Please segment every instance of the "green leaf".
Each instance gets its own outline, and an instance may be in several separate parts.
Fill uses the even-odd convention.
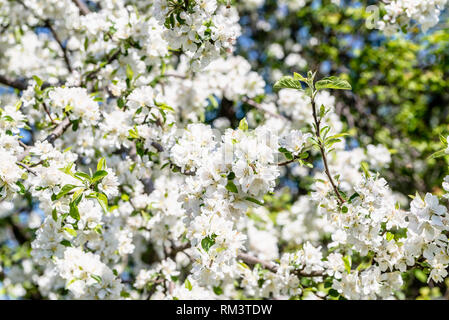
[[[365,177],[370,177],[369,168],[368,163],[364,161],[362,161],[361,164],[361,168],[365,174],[367,176]]]
[[[309,153],[308,152],[304,152],[300,154],[299,157],[301,159],[307,159],[309,157]]]
[[[284,153],[284,157],[285,156],[287,160],[293,160],[294,157],[292,153],[287,151],[287,152]]]
[[[97,171],[101,170],[105,168],[106,161],[104,157],[100,158],[97,164]]]
[[[443,144],[443,145],[447,147],[448,145],[448,143],[446,137],[444,137],[444,136],[440,134],[439,136],[440,140]]]
[[[99,181],[105,177],[106,175],[107,177],[108,172],[104,170],[100,170],[96,172],[95,173],[92,178],[92,183],[95,183]]]
[[[207,253],[211,247],[215,244],[215,238],[218,236],[214,234],[210,235],[212,236],[208,236],[202,239],[201,244],[202,247]]]
[[[325,144],[325,146],[329,148],[336,143],[341,142],[341,139],[337,138],[327,138]]]
[[[336,139],[347,136],[351,136],[350,135],[349,133],[338,133],[340,134],[333,135],[327,138],[330,139]]]
[[[345,269],[346,270],[349,275],[351,271],[352,261],[351,256],[350,256],[347,255],[342,258],[344,263]]]
[[[216,295],[220,295],[223,294],[223,289],[219,286],[215,286],[214,285],[213,290]]]
[[[394,239],[394,234],[390,232],[388,232],[387,231],[386,236],[387,241],[390,241]]]
[[[330,130],[330,126],[326,126],[322,128],[321,127],[320,134],[323,138],[326,138],[327,135]]]
[[[63,229],[68,232],[68,233],[74,237],[78,236],[77,235],[76,231],[73,229],[66,227],[63,228]]]
[[[98,234],[102,234],[102,226],[101,225],[97,225],[96,227],[95,225],[94,231],[98,233]]]
[[[415,269],[414,272],[415,277],[421,282],[424,283],[428,282],[427,281],[427,276],[423,271],[419,269]]]
[[[18,100],[15,104],[15,107],[16,111],[20,110],[20,109],[22,105],[22,100]]]
[[[117,104],[119,108],[123,108],[125,106],[126,102],[125,98],[123,97],[119,97],[117,100]]]
[[[282,147],[281,147],[277,150],[282,153],[283,153],[287,160],[292,160],[294,158],[292,153],[286,149]]]
[[[216,109],[220,106],[219,105],[214,95],[210,94],[208,98],[213,108]]]
[[[77,207],[74,203],[70,203],[70,208],[69,215],[74,219],[77,221],[81,220],[80,219],[80,216],[79,211]]]
[[[65,240],[63,240],[59,243],[67,247],[71,247],[72,246],[70,241],[63,239]]]
[[[23,184],[19,181],[17,181],[16,184],[20,189],[19,192],[19,194],[24,195],[26,192],[26,190]]]
[[[355,193],[351,195],[348,201],[349,203],[353,202],[351,201],[358,197],[360,197],[360,196],[356,191]]]
[[[73,189],[79,187],[74,185],[68,184],[64,186],[63,186],[59,193],[56,195],[55,199],[57,200],[61,198],[68,193]]]
[[[326,109],[324,105],[321,105],[319,113],[319,117],[322,118],[324,117],[326,113]]]
[[[441,150],[440,150],[434,153],[430,156],[429,155],[428,159],[436,158],[439,158],[447,155],[446,151],[447,150],[443,149]]]
[[[131,80],[133,79],[133,75],[134,75],[133,71],[130,65],[128,63],[126,66],[126,73],[127,79]]]
[[[299,80],[296,80],[289,76],[284,76],[274,84],[273,88],[276,90],[279,90],[284,88],[300,90],[303,90],[301,84]]]
[[[250,197],[246,197],[245,200],[249,201],[262,206],[263,204],[262,202],[254,198]]]
[[[239,262],[237,263],[243,267],[243,268],[250,269],[250,267],[246,264],[243,262]]]
[[[242,131],[248,131],[248,124],[246,120],[246,118],[242,118],[239,124],[239,127],[238,128]]]
[[[185,288],[189,290],[190,291],[191,291],[193,287],[192,286],[191,282],[187,279],[185,281]]]
[[[102,280],[102,278],[100,276],[91,274],[91,277],[95,280],[100,284],[101,284]]]
[[[130,137],[136,139],[140,138],[139,137],[137,130],[130,129],[129,132]]]
[[[108,200],[105,194],[101,193],[97,193],[96,197],[100,205],[107,214],[108,211]]]
[[[77,191],[76,191],[73,196],[73,201],[72,203],[77,206],[81,201],[83,196],[82,192],[85,190],[81,189]]]
[[[35,75],[31,77],[36,81],[36,82],[39,87],[41,87],[43,85],[43,81],[37,76]]]
[[[235,184],[230,180],[228,180],[228,182],[226,186],[226,189],[229,191],[234,193],[238,193],[238,190]]]
[[[338,297],[339,295],[338,291],[334,289],[330,289],[328,293],[330,296],[334,297]]]
[[[302,76],[301,74],[294,72],[294,79],[297,80],[307,83],[308,79]]]
[[[56,209],[53,209],[52,212],[52,217],[54,221],[57,221],[57,213]]]
[[[350,84],[345,80],[332,76],[333,77],[328,77],[316,82],[315,85],[316,90],[328,89],[347,90],[351,90],[352,88]]]
[[[87,51],[88,46],[89,42],[89,40],[87,36],[86,36],[84,40],[83,47],[84,45],[84,51]]]
[[[164,103],[158,103],[157,106],[162,110],[171,111],[169,112],[174,112],[175,110],[170,106]]]

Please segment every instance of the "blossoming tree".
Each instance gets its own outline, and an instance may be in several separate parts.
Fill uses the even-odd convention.
[[[381,172],[400,173],[389,167],[395,155],[377,139],[354,138],[354,115],[339,102],[358,98],[363,85],[341,67],[326,69],[326,64],[311,63],[302,56],[325,60],[332,57],[311,54],[321,39],[309,35],[304,45],[292,40],[291,26],[273,30],[284,16],[304,17],[319,9],[328,20],[346,14],[355,22],[353,1],[333,0],[316,5],[306,0],[261,1],[177,0],[112,0],[96,1],[68,0],[0,0],[0,81],[2,85],[0,117],[0,289],[3,295],[14,298],[51,299],[359,299],[416,298],[415,288],[444,288],[449,264],[449,215],[444,197],[449,197],[449,178],[438,182],[447,193],[427,190],[410,197],[391,188]],[[436,26],[447,1],[387,0],[373,30],[360,30],[361,34],[391,35],[400,31],[408,34],[418,27],[423,33]],[[442,136],[432,161],[446,154],[447,139]],[[335,31],[317,23],[321,33],[331,40]],[[269,42],[266,54],[253,59],[257,47]]]

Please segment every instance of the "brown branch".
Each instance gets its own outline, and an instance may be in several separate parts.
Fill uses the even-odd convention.
[[[49,117],[50,120],[53,124],[54,122],[54,121],[45,102],[42,102],[42,103],[44,110]]]
[[[246,264],[253,265],[259,264],[264,268],[274,273],[277,273],[279,266],[269,261],[262,260],[254,256],[250,255],[246,253],[239,253],[237,257],[237,259],[239,259],[246,263]],[[307,273],[301,270],[294,270],[292,273],[298,276],[305,277],[316,277],[323,276],[323,272],[317,272]]]
[[[53,131],[51,134],[46,137],[44,141],[46,141],[52,144],[53,144],[55,140],[61,136],[67,129],[69,127],[71,123],[68,117],[66,117]]]
[[[278,270],[278,265],[270,261],[265,261],[247,253],[240,252],[237,257],[237,259],[241,260],[247,264],[253,266],[259,263],[263,268],[268,270],[276,274]],[[323,276],[323,272],[317,272],[307,273],[302,270],[294,270],[292,273],[298,276],[303,277],[316,277]],[[191,247],[190,243],[185,244],[178,247],[174,247],[168,256],[174,258],[178,252],[181,252]]]
[[[7,78],[6,76],[0,75],[0,84],[1,84],[20,90],[26,90],[27,86],[27,80],[23,80],[11,79]]]
[[[61,136],[67,129],[71,124],[71,123],[68,117],[67,116],[64,120],[59,123],[56,127],[43,141],[46,141],[52,144],[53,144],[55,140]],[[17,157],[17,158],[19,162],[23,160],[29,153],[29,148],[30,147],[26,148],[24,152]]]
[[[175,258],[177,254],[178,253],[183,251],[191,247],[190,243],[186,243],[186,244],[175,247],[174,246],[168,255],[171,258]]]
[[[23,227],[15,223],[14,219],[13,219],[12,215],[11,215],[6,218],[6,220],[9,224],[12,232],[14,236],[18,243],[22,245],[23,244],[31,240],[30,236]]]
[[[106,61],[106,62],[107,63],[102,66],[100,66],[95,69],[91,71],[87,72],[84,83],[89,80],[92,80],[104,67],[112,62],[117,59],[121,52],[120,48],[117,48],[116,52],[109,57]]]
[[[278,164],[278,166],[285,166],[289,164],[294,162],[295,161],[293,158],[292,160],[286,161]]]
[[[49,20],[45,20],[45,26],[49,29],[53,36],[53,37],[58,44],[60,48],[62,51],[64,60],[68,70],[71,74],[73,70],[71,66],[70,60],[69,60],[67,48],[62,44],[62,42],[51,24]]]
[[[72,0],[75,5],[79,8],[81,16],[82,15],[86,15],[90,13],[91,12],[90,10],[84,2],[85,1],[79,0]]]
[[[158,143],[153,141],[152,143],[151,141],[151,146],[152,146],[159,152],[163,152],[164,150],[164,149],[161,144]]]
[[[37,175],[35,171],[33,170],[27,165],[21,162],[17,161],[16,164],[23,167],[25,169],[29,172],[36,176]]]
[[[26,90],[31,79],[20,79],[22,80],[15,79],[11,79],[5,76],[0,74],[0,84],[14,88],[21,91]],[[51,84],[44,82],[41,87],[43,89],[47,88],[51,86]],[[59,81],[59,84],[62,84],[62,81]]]

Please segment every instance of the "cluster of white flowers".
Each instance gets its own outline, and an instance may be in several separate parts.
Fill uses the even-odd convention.
[[[232,52],[234,43],[240,34],[240,27],[238,23],[238,15],[235,8],[222,6],[218,4],[217,0],[173,1],[168,0],[156,0],[154,3],[154,13],[159,22],[167,27],[163,34],[171,48],[176,49],[181,49],[192,59],[191,67],[195,70],[201,69],[208,65],[211,61],[219,57],[222,50]]]
[[[354,194],[351,201],[346,203],[340,208],[333,203],[326,200],[320,204],[325,204],[329,219],[336,229],[333,233],[330,247],[347,248],[368,257],[378,264],[374,265],[369,264],[368,269],[361,271],[353,270],[348,274],[344,273],[341,281],[334,279],[333,287],[348,298],[357,299],[363,299],[380,297],[385,298],[389,297],[394,290],[398,290],[402,284],[400,273],[415,265],[419,259],[430,267],[429,281],[441,282],[446,276],[449,259],[447,238],[444,234],[449,226],[446,207],[439,204],[438,198],[428,193],[423,200],[418,194],[411,204],[410,213],[401,210],[383,178],[370,177],[362,179],[359,184],[354,187]]]
[[[100,115],[98,104],[88,93],[86,89],[80,88],[57,88],[49,92],[49,104],[55,112],[56,115],[61,115],[65,112],[68,113],[71,120],[76,120],[80,119],[84,125],[95,125],[99,119]]]
[[[259,126],[255,131],[236,130],[228,129],[221,138],[215,136],[210,128],[200,124],[189,125],[186,132],[172,149],[172,159],[185,172],[195,172],[195,177],[186,177],[186,185],[179,199],[182,203],[189,217],[187,224],[187,236],[191,243],[199,248],[194,267],[193,278],[200,279],[200,283],[215,284],[220,280],[224,280],[235,272],[235,259],[239,250],[243,248],[245,237],[236,227],[236,223],[241,220],[246,210],[262,200],[263,195],[272,190],[279,172],[277,164],[277,157],[279,146],[277,136],[267,129]]]
[[[63,258],[56,261],[56,267],[61,277],[67,281],[66,287],[72,292],[75,298],[80,299],[116,299],[120,297],[122,286],[121,282],[117,280],[112,271],[106,265],[101,262],[99,257],[89,252],[84,252],[79,248],[69,248],[65,250]]]
[[[251,70],[250,63],[241,56],[229,56],[225,58],[219,58],[213,61],[201,72],[193,74],[187,57],[182,55],[175,72],[170,71],[167,76],[171,80],[166,84],[161,100],[175,109],[178,116],[178,122],[192,121],[195,122],[199,120],[199,114],[213,101],[224,98],[230,101],[238,101],[241,97],[254,98],[263,94],[265,86],[265,82],[259,74]]]
[[[2,160],[0,162],[0,199],[11,198],[20,188],[17,182],[24,176],[25,172],[21,167],[17,165],[17,156],[24,151],[23,147],[19,144],[19,138],[18,134],[25,124],[25,118],[22,112],[18,108],[8,105],[4,109],[0,109],[0,157]]]
[[[428,0],[424,1],[418,0],[389,0],[391,1],[386,1],[385,8],[386,13],[381,21],[378,22],[378,28],[382,30],[386,35],[391,35],[399,31],[403,26],[410,28],[412,23],[419,24],[424,32],[426,32],[433,27],[439,22],[439,17],[441,12],[447,4],[447,0]]]

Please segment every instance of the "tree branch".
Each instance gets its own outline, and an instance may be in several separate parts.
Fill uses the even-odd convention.
[[[246,263],[246,264],[253,265],[259,264],[264,268],[274,273],[277,273],[278,269],[277,265],[269,261],[262,260],[254,256],[250,255],[246,253],[239,253],[237,257],[237,259],[239,259]],[[323,272],[317,272],[307,273],[301,270],[294,270],[292,273],[298,276],[305,277],[316,277],[323,276]]]
[[[54,29],[51,24],[49,20],[45,20],[45,25],[51,32],[53,36],[53,37],[58,44],[61,49],[63,53],[63,57],[68,70],[71,74],[73,70],[71,66],[70,60],[69,60],[67,48],[62,44],[62,42]]]
[[[79,0],[72,0],[75,5],[79,8],[81,15],[86,15],[90,13],[91,12],[90,10],[84,2],[85,1]]]
[[[37,175],[35,171],[33,170],[27,165],[21,162],[17,161],[16,164],[23,167],[24,168],[29,172],[33,174],[35,176]]]
[[[57,125],[57,127],[42,141],[47,141],[52,144],[53,144],[55,140],[61,136],[67,129],[71,124],[71,123],[68,117],[67,117]],[[17,157],[17,158],[19,162],[23,160],[29,153],[29,148],[30,147],[26,148],[24,152]]]
[[[279,118],[288,121],[292,121],[289,118],[280,114],[275,113],[268,110],[267,110],[253,100],[248,98],[244,98],[246,99],[243,99],[243,102],[254,108],[255,108],[273,117]]]
[[[1,75],[0,76],[0,83],[7,86],[20,90],[26,90],[27,86],[27,80],[22,80],[10,79],[5,76]]]
[[[121,50],[119,46],[114,54],[113,54],[106,60],[106,64],[102,66],[100,66],[93,70],[88,72],[87,73],[85,77],[85,81],[82,82],[85,83],[89,80],[92,80],[96,75],[99,72],[104,68],[104,66],[109,64],[113,61],[117,59],[121,52]]]

